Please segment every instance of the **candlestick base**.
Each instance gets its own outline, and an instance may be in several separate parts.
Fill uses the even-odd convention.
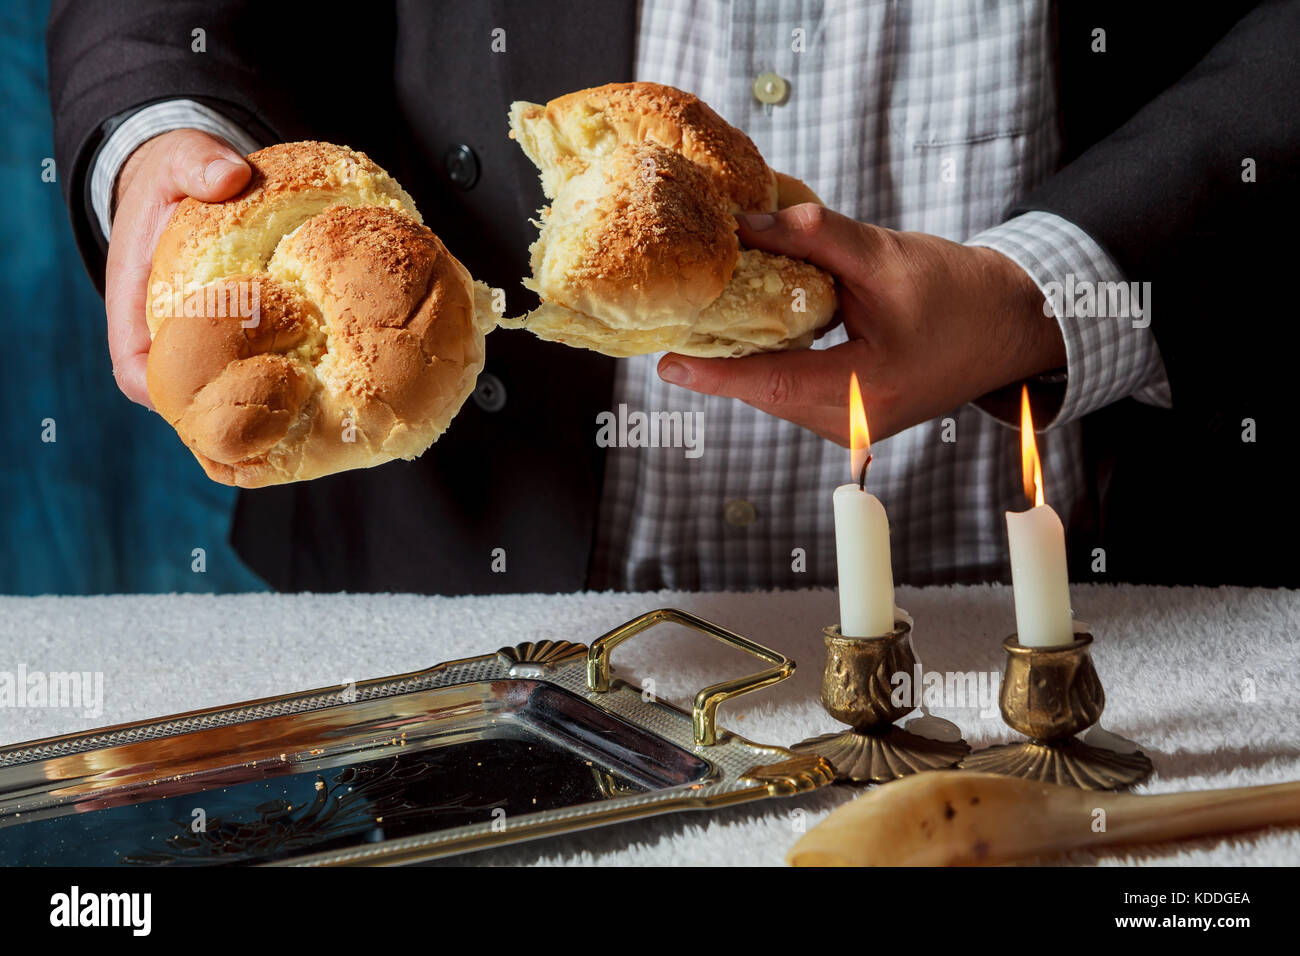
[[[1152,761],[1140,752],[1124,754],[1092,746],[1074,738],[1058,744],[1027,742],[994,746],[970,754],[960,765],[961,769],[1071,786],[1086,790],[1112,790],[1132,786],[1147,778],[1153,771]]]
[[[916,709],[912,703],[895,703],[893,677],[901,672],[911,677],[918,665],[911,644],[911,620],[898,619],[891,634],[870,638],[843,638],[838,625],[823,629],[827,653],[820,700],[829,714],[853,729],[810,738],[792,746],[794,751],[822,756],[835,767],[837,781],[882,783],[923,771],[953,767],[971,751],[965,740],[942,740],[925,737],[896,726],[895,721]]]
[[[1104,708],[1105,694],[1090,657],[1091,634],[1077,632],[1073,643],[1056,647],[1033,647],[1020,644],[1014,634],[1004,641],[1007,662],[999,698],[1000,708],[1005,722],[1031,739],[1026,742],[998,745],[971,754],[960,762],[960,768],[1076,787],[1087,790],[1110,790],[1131,786],[1147,778],[1154,769],[1149,757],[1139,751],[1121,753],[1087,744],[1073,736],[1097,722]]]
[[[952,742],[923,737],[891,724],[881,729],[862,732],[852,730],[813,737],[789,748],[797,752],[815,754],[828,760],[836,771],[835,779],[842,781],[882,783],[927,770],[950,768],[958,764],[970,751],[970,746],[963,740]]]

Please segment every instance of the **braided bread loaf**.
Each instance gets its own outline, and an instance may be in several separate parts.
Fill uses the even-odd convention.
[[[364,154],[322,142],[279,144],[249,155],[253,177],[242,194],[221,204],[182,200],[164,231],[155,252],[146,310],[153,341],[147,364],[151,400],[214,480],[247,488],[300,480],[420,455],[442,434],[473,388],[484,359],[484,336],[495,324],[486,287],[476,282],[423,223],[408,193]]]
[[[698,356],[739,356],[758,351],[806,347],[836,309],[832,277],[808,263],[738,246],[734,213],[771,211],[817,198],[803,183],[772,171],[747,136],[731,126],[695,96],[657,83],[624,83],[575,92],[541,105],[516,101],[510,111],[511,135],[541,172],[543,191],[552,204],[541,212],[540,235],[531,248],[533,277],[523,283],[542,298],[542,305],[524,318],[501,320],[501,326],[528,329],[540,337],[621,357],[667,350]]]

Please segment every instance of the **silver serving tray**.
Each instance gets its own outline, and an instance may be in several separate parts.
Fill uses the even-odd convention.
[[[586,645],[567,642],[528,643],[406,674],[42,740],[0,749],[0,865],[359,865],[409,863],[678,810],[701,809],[802,792],[830,782],[834,772],[824,759],[754,743],[715,727],[716,707],[726,699],[782,680],[795,670],[793,660],[683,611],[663,608],[646,614]],[[749,652],[774,665],[758,674],[701,690],[690,715],[610,677],[610,651],[623,640],[663,621],[677,622]]]

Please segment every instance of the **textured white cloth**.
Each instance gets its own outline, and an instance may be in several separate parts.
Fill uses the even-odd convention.
[[[788,681],[721,706],[719,725],[760,743],[787,744],[837,727],[816,702],[824,652],[819,629],[838,617],[835,593],[827,589],[783,593],[526,595],[463,598],[375,595],[132,596],[81,598],[0,598],[0,671],[103,671],[105,708],[97,720],[56,709],[0,708],[0,744],[424,668],[440,661],[484,654],[524,640],[563,639],[584,642],[657,605],[680,606],[795,657],[799,669]],[[1158,772],[1141,792],[1165,792],[1300,780],[1300,591],[1075,586],[1074,611],[1097,635],[1092,654],[1108,695],[1103,725],[1139,742]],[[838,785],[823,792],[706,813],[683,813],[465,857],[475,863],[777,865],[796,839],[791,811],[802,808],[808,828],[859,790]],[[1011,594],[1006,587],[901,588],[897,599],[916,618],[915,647],[929,671],[1001,671],[1001,639],[1015,628]],[[707,683],[753,671],[755,660],[697,634],[664,625],[620,647],[614,655],[616,673],[635,683],[652,676],[660,696],[681,706]],[[1104,856],[1100,862],[1237,865],[1300,863],[1300,827],[1147,849],[1131,857]],[[975,746],[1012,738],[997,716],[985,719],[972,709],[934,708],[959,724]],[[1074,862],[1094,862],[1092,854],[1076,854]]]

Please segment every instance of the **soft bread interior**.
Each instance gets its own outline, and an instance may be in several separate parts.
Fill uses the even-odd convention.
[[[734,218],[725,212],[707,174],[679,154],[650,144],[619,144],[606,158],[569,180],[544,216],[537,241],[531,246],[533,278],[524,283],[546,301],[595,318],[609,326],[634,331],[661,325],[689,324],[723,289],[738,257]]]
[[[669,350],[702,357],[737,357],[758,351],[809,347],[824,316],[834,313],[835,304],[834,284],[819,269],[807,263],[759,250],[741,250],[736,270],[718,298],[702,309],[691,323],[667,323],[656,326],[636,328],[623,324],[615,325],[558,304],[545,302],[525,317],[499,319],[502,328],[526,329],[545,340],[593,350],[620,358]],[[801,314],[808,317],[802,322],[794,317]]]
[[[510,109],[510,133],[540,172],[543,191],[546,197],[553,200],[567,181],[586,170],[590,160],[599,156],[617,144],[617,136],[613,128],[605,119],[603,112],[588,110],[572,121],[561,124],[547,119],[544,106],[525,102],[515,102]]]

